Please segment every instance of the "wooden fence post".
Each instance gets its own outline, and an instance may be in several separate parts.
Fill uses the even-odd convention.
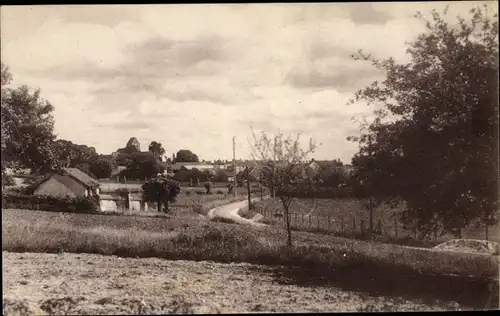
[[[330,231],[330,214],[328,217],[328,231]]]
[[[395,217],[394,222],[394,228],[395,236],[397,239],[398,235],[398,229],[397,220]]]

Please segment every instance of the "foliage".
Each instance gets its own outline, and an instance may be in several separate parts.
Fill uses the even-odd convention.
[[[40,98],[40,90],[31,92],[29,88],[24,85],[14,89],[8,87],[12,78],[7,66],[2,63],[1,66],[2,83],[1,90],[1,141],[2,163],[9,167],[21,167],[30,168],[33,173],[38,172],[49,171],[54,167],[53,164],[57,162],[53,157],[52,148],[52,144],[55,138],[54,131],[54,120],[52,114],[54,107],[48,102]]]
[[[204,185],[204,186],[206,190],[206,194],[210,194],[211,193],[210,191],[211,187],[211,183],[210,182],[206,182]]]
[[[314,178],[306,176],[304,172],[308,162],[307,158],[316,148],[316,144],[310,139],[307,149],[301,149],[299,133],[294,140],[291,136],[286,137],[279,131],[272,139],[263,131],[258,139],[252,128],[253,142],[250,144],[252,149],[252,157],[254,161],[261,161],[265,162],[262,174],[263,180],[280,198],[284,209],[287,226],[287,243],[290,248],[292,245],[292,240],[290,222],[289,208],[295,194],[302,190],[314,187]]]
[[[180,182],[185,182],[190,180],[191,176],[191,172],[188,170],[183,170],[181,169],[174,174],[173,179]]]
[[[148,152],[140,152],[131,156],[131,159],[127,168],[120,173],[120,177],[125,177],[131,180],[142,180],[154,177],[158,174],[164,172],[165,168],[157,158],[152,153]]]
[[[54,156],[58,163],[59,168],[68,167],[74,167],[86,165],[86,167],[83,167],[84,171],[91,174],[91,172],[88,167],[90,162],[98,157],[98,155],[95,148],[84,145],[79,145],[67,140],[60,139],[55,141],[52,147]]]
[[[4,173],[6,172],[2,172],[1,177],[2,187],[7,186],[11,186],[15,185],[15,182],[12,176],[7,174]]]
[[[362,137],[350,139],[360,143],[360,151],[353,159],[353,164],[358,170],[356,176],[367,192],[378,199],[387,200],[402,198],[408,207],[402,219],[407,224],[415,224],[424,236],[441,227],[447,230],[465,226],[477,218],[490,224],[496,221],[498,209],[498,140],[497,136],[498,120],[498,23],[496,13],[493,19],[486,15],[487,11],[486,7],[471,9],[469,21],[458,16],[458,26],[454,28],[443,19],[442,15],[433,10],[430,21],[419,12],[416,16],[426,24],[427,32],[419,36],[406,50],[412,60],[407,63],[398,63],[392,58],[381,60],[360,51],[354,58],[369,61],[377,68],[387,73],[387,78],[382,82],[377,82],[357,92],[352,102],[364,101],[379,108],[375,112],[376,118],[372,123],[364,126]]]
[[[162,158],[161,157],[165,154],[165,150],[160,142],[152,141],[149,146],[148,148],[149,152],[153,153],[161,162]]]
[[[180,186],[178,182],[174,180],[168,178],[162,175],[160,175],[148,181],[142,185],[143,193],[143,200],[146,202],[153,202],[157,203],[158,212],[161,212],[161,205],[164,204],[165,208],[165,214],[168,210],[168,204],[176,201],[177,197],[180,192]]]
[[[111,175],[114,168],[114,166],[113,162],[107,159],[99,158],[92,160],[89,167],[89,171],[98,179],[102,179],[109,178]]]
[[[173,177],[176,181],[183,182],[189,181],[193,182],[197,182],[199,181],[204,182],[210,179],[206,172],[200,171],[199,169],[195,168],[190,169],[190,170],[186,168],[182,168],[178,171],[177,171]]]
[[[215,171],[214,180],[216,182],[226,182],[228,181],[228,177],[227,173],[223,170],[222,169],[218,169]]]
[[[231,184],[227,184],[228,192],[228,194],[232,194],[233,192],[234,186]]]
[[[78,197],[74,198],[68,197],[60,197],[36,195],[8,194],[3,194],[2,196],[3,208],[29,209],[30,210],[40,210],[54,212],[88,213],[97,213],[99,210],[99,201],[94,197]]]
[[[134,156],[137,154],[141,153],[140,149],[137,145],[137,139],[133,138],[131,138],[127,143],[126,147],[118,149],[117,152],[116,161],[117,165],[122,166],[128,166],[131,162],[132,161]]]
[[[320,164],[318,169],[313,176],[316,184],[317,183],[318,187],[329,188],[340,189],[347,186],[349,181],[349,177],[342,169],[342,164],[335,163],[324,164]]]
[[[181,162],[199,162],[199,160],[198,156],[191,151],[189,150],[182,149],[178,151],[175,157],[175,161],[176,163]]]

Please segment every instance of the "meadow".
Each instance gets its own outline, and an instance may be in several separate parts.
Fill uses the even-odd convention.
[[[298,231],[293,232],[294,249],[285,248],[286,232],[278,227],[257,227],[209,221],[206,217],[186,209],[158,217],[151,217],[58,213],[18,210],[2,210],[2,250],[11,252],[78,253],[89,253],[127,257],[154,257],[173,260],[208,260],[220,262],[243,262],[286,267],[286,277],[302,283],[307,283],[314,279],[317,284],[326,283],[342,288],[390,295],[452,299],[465,306],[478,308],[488,298],[487,287],[488,280],[498,278],[498,257],[492,256],[437,251],[362,241]]]
[[[290,207],[290,214],[291,224],[294,229],[336,234],[363,237],[363,232],[369,229],[369,212],[366,207],[366,201],[353,199],[308,199],[294,199]],[[450,239],[457,238],[453,235],[447,234],[434,236],[426,242],[420,241],[416,237],[414,231],[406,228],[397,220],[405,205],[402,203],[395,208],[385,205],[374,208],[373,215],[374,228],[378,233],[379,237],[384,236],[386,241],[422,246],[431,246]],[[262,214],[269,222],[280,226],[284,226],[283,209],[280,199],[269,199],[257,203],[255,212]],[[462,230],[462,238],[481,239],[486,239],[486,232],[484,226],[472,225]],[[488,228],[488,240],[500,242],[499,226]]]

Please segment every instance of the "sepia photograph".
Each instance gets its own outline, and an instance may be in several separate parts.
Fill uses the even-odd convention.
[[[0,9],[1,53],[1,184],[3,316],[56,315],[121,315],[478,311],[499,309],[500,240],[499,169],[499,75],[498,1],[418,1],[412,2],[376,2],[47,5],[2,5]]]

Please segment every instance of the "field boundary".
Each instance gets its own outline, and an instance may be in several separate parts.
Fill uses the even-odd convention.
[[[357,214],[340,215],[334,214],[327,216],[314,214],[310,215],[305,212],[291,211],[289,212],[291,228],[297,230],[336,235],[343,236],[355,236],[362,239],[365,238],[369,231],[369,220],[365,218],[356,216]],[[428,240],[424,241],[418,238],[418,229],[406,229],[399,221],[397,215],[388,220],[377,216],[374,221],[373,237],[384,238],[394,243],[416,246],[428,247],[436,245],[451,238],[449,234],[442,236],[434,233]],[[281,226],[285,225],[286,221],[283,208],[272,204],[264,203],[257,203],[254,211],[260,214],[268,221]],[[491,236],[492,229],[481,228],[484,232],[478,234],[484,236],[466,237],[462,238],[481,239],[498,242],[497,238]],[[486,234],[489,230],[490,235]]]

